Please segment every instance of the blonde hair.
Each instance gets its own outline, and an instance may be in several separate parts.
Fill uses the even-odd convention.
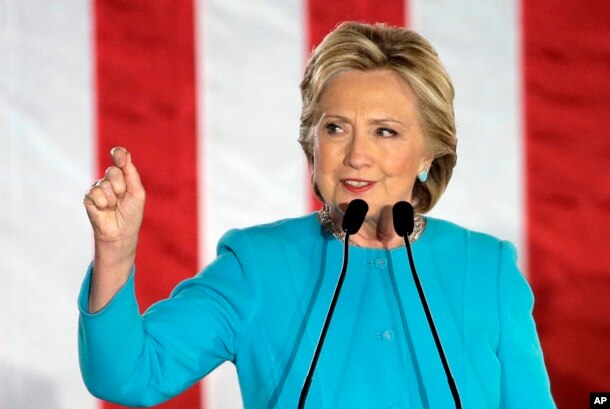
[[[429,42],[420,35],[408,29],[388,26],[381,24],[372,25],[354,22],[345,22],[329,33],[311,55],[301,85],[302,106],[299,141],[310,164],[313,164],[313,132],[315,109],[321,94],[330,77],[342,71],[351,70],[369,71],[374,70],[389,70],[399,75],[411,88],[415,96],[418,116],[426,141],[426,149],[434,158],[430,168],[427,181],[423,183],[416,179],[413,191],[413,204],[417,212],[422,213],[429,211],[437,202],[450,180],[457,158],[456,150],[457,142],[453,107],[454,91],[451,81],[436,52]],[[320,193],[314,183],[314,190],[320,198]]]

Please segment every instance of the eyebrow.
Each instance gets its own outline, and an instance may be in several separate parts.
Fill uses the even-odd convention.
[[[320,119],[337,119],[342,121],[349,122],[350,120],[349,118],[341,115],[329,114],[327,115],[323,113]]]
[[[399,121],[394,119],[388,118],[378,118],[380,119],[376,119],[372,120],[373,123],[378,124],[391,123],[395,123],[399,125],[404,127],[406,125]]]
[[[377,118],[370,121],[374,124],[381,124],[394,123],[404,127],[406,126],[404,123],[398,120],[390,118]],[[323,119],[335,119],[347,122],[351,122],[349,118],[341,115],[333,114],[329,114],[327,115],[323,115]]]

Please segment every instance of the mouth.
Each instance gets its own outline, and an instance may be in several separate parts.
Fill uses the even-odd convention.
[[[362,193],[367,191],[371,189],[377,183],[374,181],[359,179],[351,178],[349,179],[341,179],[340,181],[343,187],[347,190],[353,193]]]

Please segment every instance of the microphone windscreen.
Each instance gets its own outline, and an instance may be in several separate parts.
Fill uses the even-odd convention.
[[[396,203],[393,207],[392,211],[393,215],[393,222],[396,233],[400,236],[403,237],[410,235],[413,231],[414,227],[414,212],[413,208],[411,204],[405,201],[401,201]]]
[[[360,199],[353,199],[349,204],[343,218],[342,225],[342,229],[348,234],[356,234],[362,225],[367,212],[368,212],[368,206],[366,202]]]

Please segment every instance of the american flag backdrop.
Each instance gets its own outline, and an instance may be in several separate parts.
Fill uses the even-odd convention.
[[[95,399],[86,391],[78,370],[76,297],[93,249],[92,236],[82,201],[86,188],[109,166],[109,149],[119,144],[129,149],[147,190],[147,203],[137,258],[137,292],[141,310],[166,295],[181,280],[194,274],[214,258],[216,241],[226,230],[304,214],[314,209],[306,162],[297,142],[300,104],[298,86],[309,51],[341,20],[355,20],[405,25],[422,33],[436,47],[453,80],[457,92],[458,162],[450,187],[431,214],[513,241],[519,249],[520,263],[532,284],[536,298],[535,314],[556,401],[560,408],[586,408],[590,391],[610,390],[610,157],[610,4],[605,0],[227,0],[0,0],[0,409],[105,409],[118,407]],[[159,408],[241,408],[234,366],[225,363],[198,385]]]

